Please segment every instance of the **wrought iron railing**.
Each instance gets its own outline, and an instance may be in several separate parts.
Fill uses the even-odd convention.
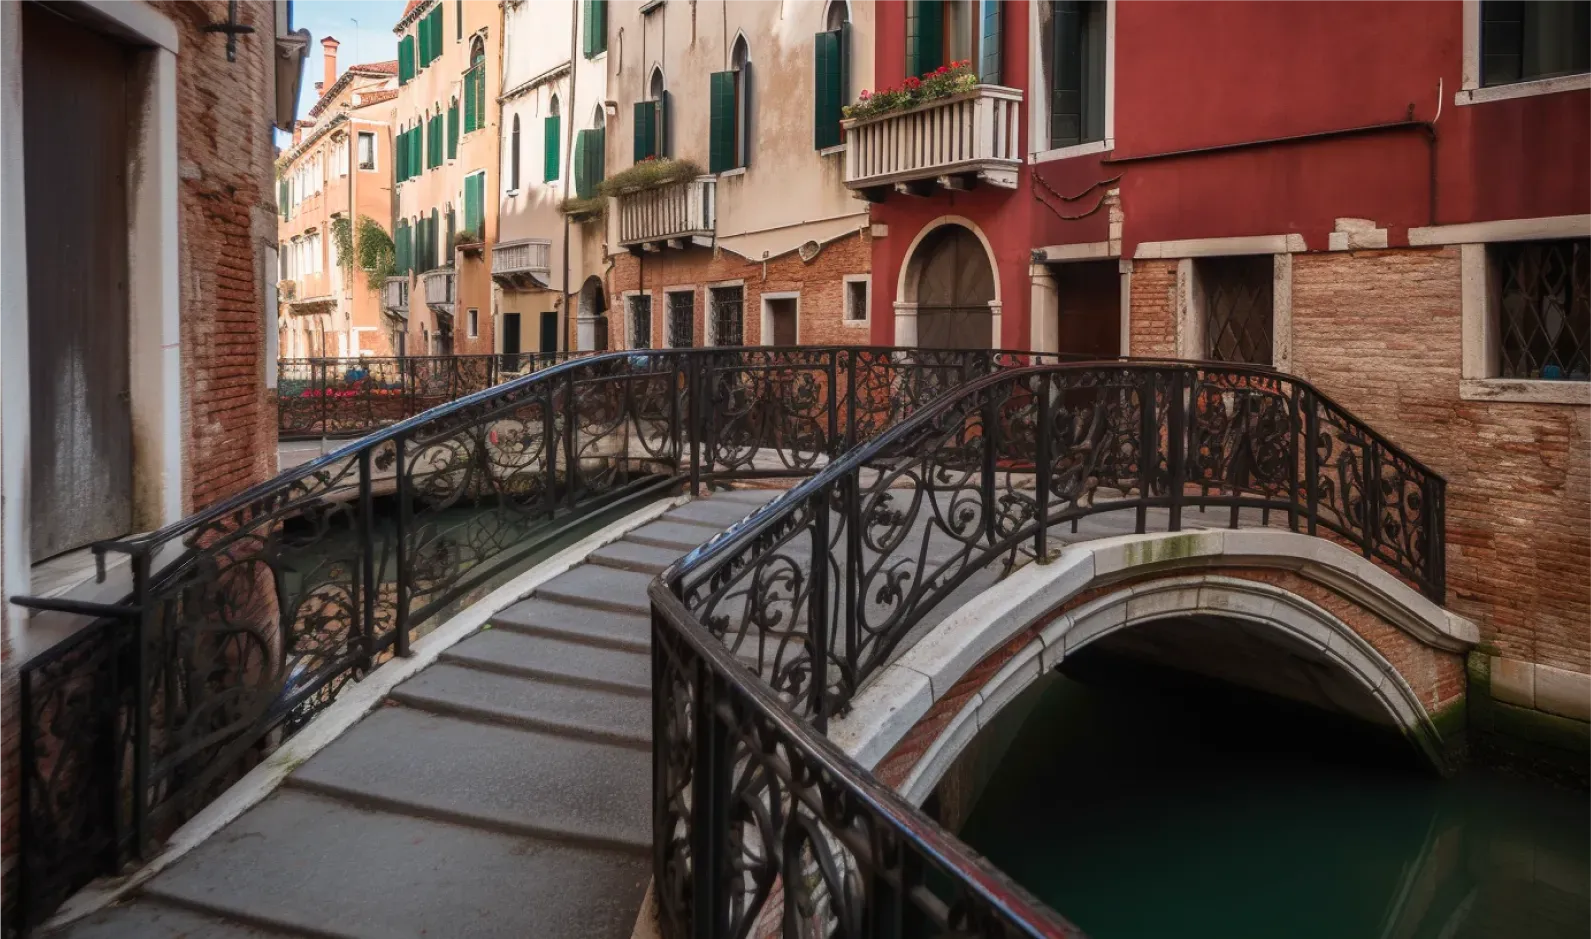
[[[787,893],[785,917],[831,915],[910,924],[920,918],[1027,935],[1058,935],[1064,926],[820,739],[826,721],[953,578],[1000,555],[1044,551],[1045,530],[1117,487],[1126,506],[1222,505],[1282,509],[1294,524],[1326,529],[1440,593],[1440,480],[1303,384],[1265,371],[1124,364],[1033,370],[1027,353],[841,348],[711,349],[612,352],[563,362],[415,415],[154,533],[95,546],[98,552],[128,554],[132,585],[124,602],[105,606],[20,597],[13,603],[92,615],[93,623],[21,667],[21,917],[33,923],[84,882],[147,856],[162,839],[361,676],[408,645],[430,621],[480,596],[593,513],[621,510],[670,491],[761,476],[814,477],[688,559],[668,575],[672,591],[654,592],[659,894],[670,937],[688,920],[724,926],[766,906],[779,869],[815,872]],[[913,485],[935,500],[967,488],[945,523],[966,542],[955,565],[901,579],[866,559],[898,537],[901,496]],[[760,792],[776,813],[762,861],[745,868],[746,818]],[[714,642],[755,632],[763,647],[764,687]],[[1385,519],[1398,490],[1402,509],[1430,514],[1412,541]],[[1381,484],[1367,500],[1351,475],[1354,464]],[[803,539],[819,563],[804,571],[790,546]],[[1276,447],[1310,476],[1282,478]],[[717,789],[732,769],[749,788]],[[955,894],[947,907],[925,883]],[[693,880],[693,868],[727,875]]]
[[[840,713],[926,614],[981,568],[1050,557],[1052,530],[1098,513],[1128,512],[1140,533],[1158,526],[1177,532],[1186,508],[1226,510],[1234,528],[1244,513],[1345,542],[1442,600],[1443,480],[1305,383],[1265,369],[1181,363],[1112,362],[1009,369],[920,406],[912,416],[839,455],[827,467],[675,564],[653,584],[654,870],[664,936],[743,936],[781,922],[784,935],[918,935],[924,924],[957,935],[1063,936],[1071,929],[877,783],[822,736],[830,716]]]
[[[477,355],[279,359],[277,393],[279,438],[347,437],[373,432],[429,409],[563,361],[579,352]]]

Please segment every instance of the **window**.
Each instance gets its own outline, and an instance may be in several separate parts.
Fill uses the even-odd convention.
[[[485,177],[484,171],[478,171],[465,178],[464,195],[464,226],[460,236],[468,243],[477,243],[484,240],[484,211]]]
[[[709,344],[719,346],[744,346],[743,286],[728,286],[709,289]]]
[[[359,169],[368,171],[376,169],[376,138],[374,132],[358,132],[358,149]]]
[[[1490,86],[1539,80],[1591,71],[1591,5],[1579,0],[1540,0],[1536,2],[1485,0],[1480,5],[1481,28],[1480,39],[1481,85]]]
[[[629,297],[630,327],[630,348],[642,349],[651,347],[651,297],[646,295],[634,295]]]
[[[445,119],[441,106],[436,104],[434,113],[428,121],[428,165],[432,168],[443,166],[445,149],[444,132],[444,123]]]
[[[595,110],[591,129],[582,130],[576,135],[573,160],[575,176],[576,198],[589,199],[596,197],[596,186],[605,176],[605,121],[602,106],[598,105]]]
[[[1202,300],[1204,332],[1204,357],[1218,361],[1264,365],[1273,364],[1273,306],[1274,262],[1272,255],[1200,258],[1195,261],[1194,267]]]
[[[1507,243],[1487,246],[1491,307],[1495,311],[1496,363],[1489,377],[1532,380],[1585,382],[1591,379],[1591,239]]]
[[[467,314],[467,326],[469,338],[479,338],[479,313],[478,309],[470,308]]]
[[[710,172],[720,172],[749,165],[751,77],[748,45],[743,35],[737,38],[733,47],[730,71],[714,73],[710,76]]]
[[[511,138],[509,150],[510,155],[509,172],[510,181],[509,192],[515,192],[519,189],[520,179],[520,118],[517,113],[512,120]]]
[[[451,257],[444,259],[438,257],[441,245],[440,230],[440,212],[433,207],[427,226],[427,239],[428,261],[431,266],[446,266],[452,262]]]
[[[485,115],[487,106],[484,81],[484,41],[478,36],[471,41],[471,65],[463,78],[465,95],[463,120],[465,133],[483,128],[485,124]]]
[[[1046,63],[1049,69],[1049,141],[1052,149],[1105,140],[1105,108],[1106,80],[1105,64],[1107,4],[1101,0],[1054,0],[1051,6],[1050,48]]]
[[[463,37],[464,5],[464,0],[456,0],[456,12],[455,16],[456,26],[456,41],[461,41]]]
[[[843,117],[843,108],[849,99],[849,59],[850,29],[847,3],[843,0],[831,0],[826,19],[825,31],[815,35],[814,120],[814,148],[820,150],[838,146],[842,141],[840,122]]]
[[[400,38],[398,47],[399,81],[400,85],[405,84],[414,78],[416,73],[415,60],[415,40],[413,35],[407,35]]]
[[[869,319],[870,280],[868,276],[848,275],[844,281],[844,302],[843,323],[850,325],[865,324]]]
[[[583,53],[586,58],[591,59],[607,50],[607,0],[583,0],[583,12],[582,19],[584,23]]]
[[[664,157],[668,154],[667,125],[667,107],[668,93],[665,86],[664,76],[660,68],[654,68],[648,84],[649,100],[634,103],[634,162],[640,162],[650,157]]]
[[[447,151],[447,158],[451,160],[456,159],[460,132],[460,113],[458,97],[454,96],[451,100],[447,117],[447,130],[448,134]]]
[[[544,119],[544,181],[551,182],[559,179],[559,155],[560,121],[559,98],[554,94],[551,99],[549,116]]]
[[[290,260],[290,256],[288,243],[283,242],[279,244],[278,257],[278,280],[286,280],[291,279],[289,270]]]
[[[674,348],[688,348],[694,346],[694,291],[689,291],[667,292],[667,346]]]

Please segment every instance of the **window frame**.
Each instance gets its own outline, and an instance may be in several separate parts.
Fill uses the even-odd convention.
[[[759,295],[759,345],[772,346],[773,330],[772,312],[769,301],[786,300],[793,300],[795,304],[795,345],[799,347],[802,343],[803,322],[801,294],[800,290],[764,292]],[[742,328],[744,331],[744,298],[742,304]]]
[[[1455,106],[1466,106],[1496,101],[1581,90],[1591,89],[1591,72],[1511,83],[1487,86],[1482,86],[1481,33],[1481,0],[1463,0],[1461,87],[1454,95]]]
[[[652,344],[653,324],[652,320],[653,304],[653,294],[647,291],[625,291],[622,295],[624,309],[626,341],[630,350],[649,350],[654,348]],[[637,312],[635,301],[643,298],[646,302],[647,324],[646,345],[637,345],[635,341],[637,334],[635,317]]]
[[[866,328],[870,326],[871,318],[871,274],[851,274],[842,276],[841,326],[853,328]],[[852,319],[849,315],[850,284],[864,283],[863,298],[863,316],[859,319]]]
[[[479,337],[479,308],[468,308],[466,315],[467,338],[475,339]]]
[[[1030,34],[1033,38],[1029,64],[1030,72],[1028,91],[1030,97],[1029,118],[1030,162],[1038,163],[1108,152],[1114,150],[1116,70],[1116,42],[1117,0],[1102,0],[1105,4],[1104,55],[1103,136],[1101,140],[1054,148],[1047,146],[1050,139],[1050,84],[1052,80],[1045,72],[1044,64],[1051,49],[1046,42],[1046,37],[1053,37],[1053,20],[1049,28],[1043,28],[1040,14],[1041,2],[1028,3]]]
[[[694,285],[664,288],[662,292],[664,299],[664,348],[698,348],[696,329],[696,305],[695,301],[697,290]],[[682,346],[674,343],[673,318],[673,297],[686,295],[690,296],[690,345]]]

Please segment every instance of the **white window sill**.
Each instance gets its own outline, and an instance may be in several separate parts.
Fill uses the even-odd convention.
[[[1461,90],[1455,94],[1455,105],[1461,106],[1587,89],[1591,89],[1591,72],[1576,75],[1560,76],[1539,80]]]
[[[743,175],[747,172],[747,167],[738,167],[723,171],[717,174],[720,179]]]
[[[606,49],[592,56],[586,57],[586,61],[593,63],[599,63],[606,60],[608,53]]]
[[[841,324],[843,327],[856,328],[867,328],[870,324],[870,320],[866,319],[854,320],[856,319],[842,319]]]
[[[820,157],[825,157],[845,153],[848,146],[844,143],[826,148],[821,149],[817,152]]]
[[[1114,149],[1114,143],[1113,138],[1106,138],[1102,140],[1038,152],[1032,155],[1031,162],[1040,163],[1107,152]]]
[[[1463,379],[1460,384],[1460,399],[1506,403],[1549,404],[1591,406],[1591,382],[1563,380],[1555,381],[1491,378],[1487,379]]]

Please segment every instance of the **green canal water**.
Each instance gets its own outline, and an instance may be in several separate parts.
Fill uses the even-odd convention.
[[[1444,780],[1417,764],[1402,740],[1234,690],[1186,684],[1161,673],[1118,669],[1048,677],[1021,703],[1032,708],[960,830],[963,839],[1095,939],[1275,937],[1279,939],[1567,939],[1591,932],[1591,862],[1588,858],[1588,793],[1476,768]]]

